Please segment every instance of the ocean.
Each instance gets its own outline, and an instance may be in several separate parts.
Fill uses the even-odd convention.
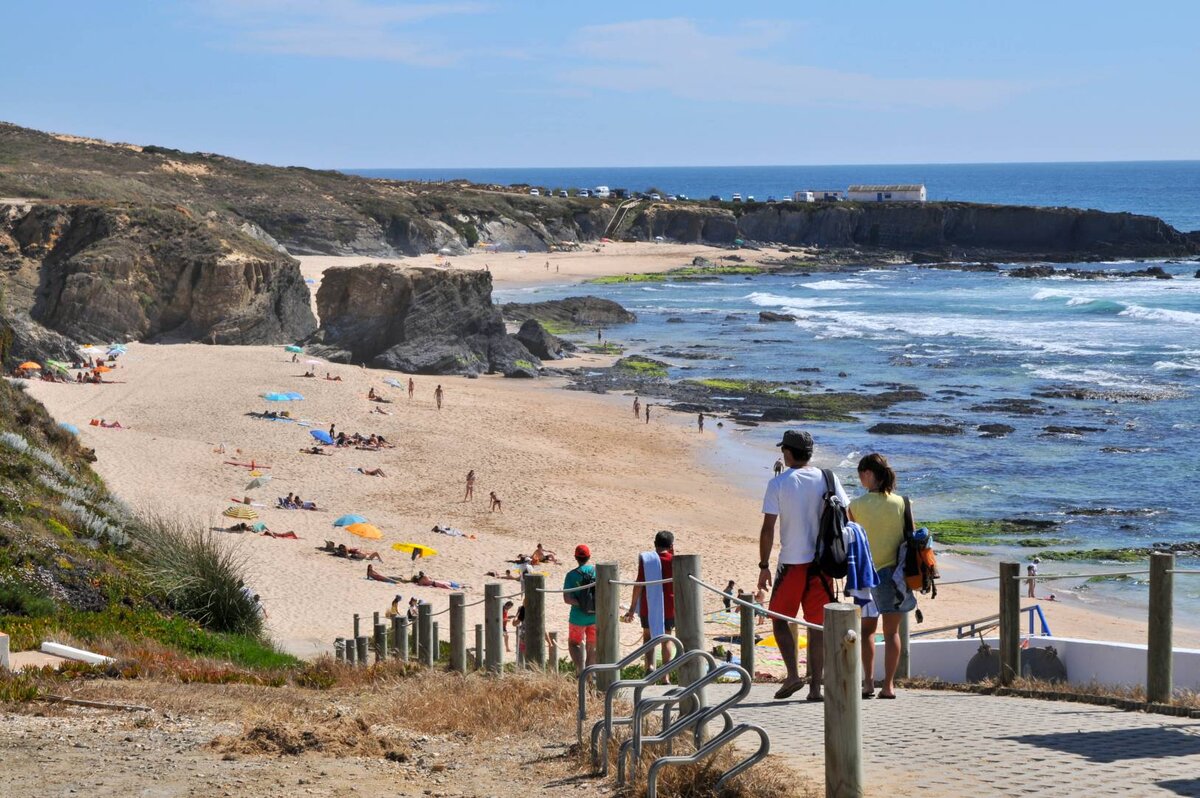
[[[847,166],[657,167],[612,167],[475,169],[463,168],[407,169],[360,169],[344,171],[371,177],[432,181],[458,179],[505,185],[526,184],[550,188],[592,188],[599,185],[641,191],[652,188],[701,200],[715,194],[728,200],[734,191],[763,201],[772,196],[782,200],[803,189],[842,189],[857,183],[925,183],[929,200],[952,200],[1004,204],[1081,207],[1110,211],[1126,211],[1157,216],[1182,231],[1200,230],[1200,161],[1159,162],[1043,163],[1019,164],[952,164]]]

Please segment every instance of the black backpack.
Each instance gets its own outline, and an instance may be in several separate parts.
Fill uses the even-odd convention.
[[[580,581],[578,587],[583,588],[575,592],[577,604],[580,610],[586,614],[594,615],[596,607],[595,590],[595,577],[593,573],[583,571],[581,566],[578,570],[580,577]]]
[[[821,574],[832,579],[844,579],[848,572],[848,550],[850,543],[847,510],[837,493],[833,471],[826,469],[822,469],[826,489],[824,495],[818,535],[816,543],[816,565]]]

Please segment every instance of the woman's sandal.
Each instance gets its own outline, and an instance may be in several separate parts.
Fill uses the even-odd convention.
[[[790,686],[782,686],[774,695],[774,699],[779,700],[790,698],[804,686],[804,681],[799,681]]]
[[[876,697],[876,693],[873,691],[864,691],[861,695],[862,699],[872,699]]]

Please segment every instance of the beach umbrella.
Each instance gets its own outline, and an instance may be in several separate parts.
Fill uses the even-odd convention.
[[[405,542],[392,544],[392,549],[396,551],[415,555],[418,557],[425,557],[437,555],[437,551],[431,547],[413,543]]]
[[[343,527],[360,523],[367,523],[367,519],[363,516],[356,514],[348,514],[340,517],[333,522],[333,526]]]
[[[323,430],[310,430],[310,435],[315,439],[327,445],[332,445],[334,442],[333,438],[329,434],[329,433]]]
[[[285,347],[285,351],[292,353],[301,353],[304,351],[301,347],[294,345],[289,345]]]
[[[112,368],[104,365],[93,367],[93,371],[96,373],[107,373],[112,371]]]
[[[234,507],[230,506],[222,514],[227,517],[248,520],[256,519],[258,515],[256,511],[246,506],[240,506]]]
[[[78,427],[69,423],[64,422],[60,422],[59,426],[65,430],[73,434],[78,435],[80,431]]]
[[[37,363],[33,361],[26,361],[18,366],[18,369],[23,370],[41,370],[42,367]]]
[[[46,365],[56,370],[69,373],[70,365],[61,361],[51,360],[47,360]]]
[[[316,283],[315,279],[311,278],[306,278],[305,281],[306,284],[314,284]]]
[[[344,527],[345,531],[360,537],[367,539],[377,540],[383,537],[382,531],[372,524],[366,523],[356,523]]]
[[[300,401],[304,399],[303,395],[296,392],[287,392],[285,395],[289,401]]]
[[[246,487],[246,490],[251,490],[263,487],[265,485],[271,481],[271,476],[267,475],[261,475],[251,480]]]
[[[268,401],[275,402],[280,402],[293,401],[290,395],[286,393],[276,392],[270,392],[262,395],[262,398]]]
[[[396,388],[402,389],[406,387],[405,385],[395,378],[389,377],[384,379],[384,382],[389,385]]]
[[[310,365],[321,365],[322,361],[315,359],[307,359],[305,362]]]

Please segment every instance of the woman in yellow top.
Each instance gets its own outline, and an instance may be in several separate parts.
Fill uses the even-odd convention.
[[[849,508],[849,517],[864,528],[880,584],[871,590],[874,604],[882,620],[885,647],[884,680],[878,696],[883,699],[895,699],[894,680],[900,657],[899,625],[902,615],[916,607],[915,595],[910,591],[898,592],[893,581],[899,547],[904,538],[906,509],[904,498],[894,492],[897,477],[884,456],[876,453],[862,458],[857,469],[861,484],[869,492],[852,501]],[[875,697],[873,674],[875,647],[874,639],[878,618],[863,615],[862,622],[863,698]]]

